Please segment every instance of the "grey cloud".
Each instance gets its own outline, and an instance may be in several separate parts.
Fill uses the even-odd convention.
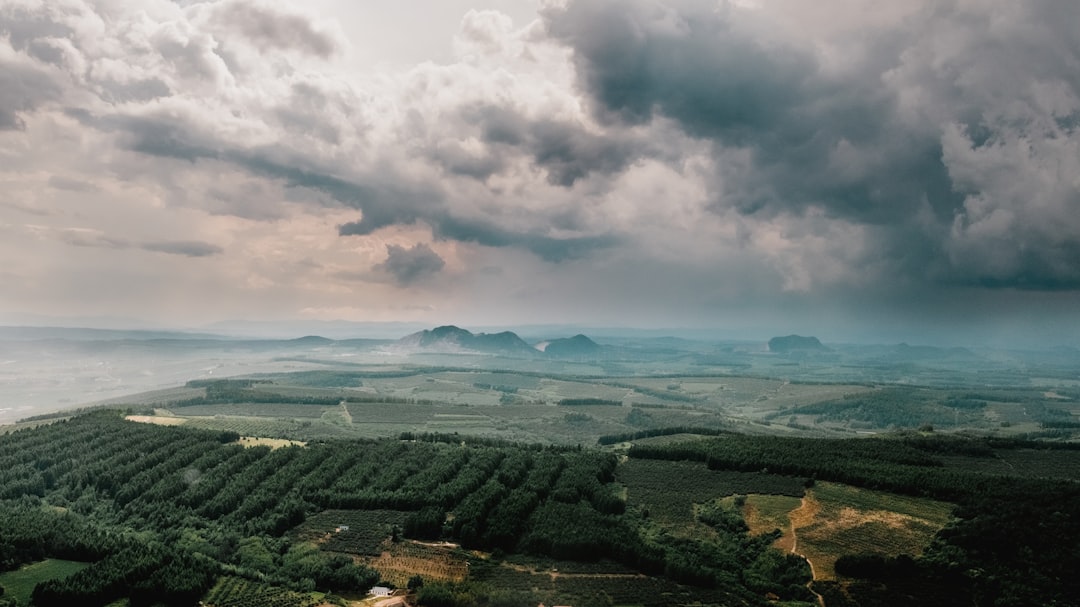
[[[495,248],[515,247],[529,251],[546,261],[556,263],[584,257],[595,251],[615,246],[619,241],[615,236],[607,235],[568,237],[553,237],[538,231],[517,231],[505,229],[487,221],[454,217],[442,210],[435,210],[406,221],[388,221],[388,215],[380,214],[373,216],[366,215],[359,221],[339,225],[339,236],[367,235],[379,228],[396,223],[413,223],[421,220],[431,227],[435,239],[472,243]]]
[[[506,164],[504,158],[490,149],[478,154],[470,150],[466,150],[458,141],[438,142],[428,153],[430,158],[436,162],[445,170],[453,174],[470,177],[482,181],[504,169]]]
[[[576,181],[592,173],[611,174],[621,172],[634,159],[644,152],[639,142],[619,141],[590,134],[569,124],[550,121],[542,121],[535,124],[531,130],[531,147],[536,163],[547,170],[550,182],[566,187],[572,186]]]
[[[67,38],[73,34],[73,30],[67,25],[51,18],[45,11],[35,12],[27,7],[9,4],[0,8],[0,33],[9,39],[13,48],[18,51],[27,51],[42,39],[47,38]]]
[[[556,263],[585,257],[595,251],[615,246],[620,241],[615,236],[607,235],[569,237],[553,237],[538,231],[518,232],[507,230],[486,222],[478,221],[464,221],[450,217],[443,217],[440,221],[432,226],[436,238],[476,243],[484,246],[495,247],[518,247],[529,251],[546,261]]]
[[[42,229],[47,233],[52,233],[61,241],[71,246],[122,250],[134,248],[152,252],[191,257],[204,257],[216,255],[222,253],[223,249],[216,245],[200,241],[153,241],[138,243],[134,243],[123,238],[114,237],[97,230],[81,228],[66,228],[64,229]]]
[[[323,31],[305,15],[285,12],[269,4],[247,0],[241,0],[225,3],[219,14],[232,27],[254,43],[264,48],[294,48],[310,54],[326,58],[341,51],[341,42],[335,37]]]
[[[444,260],[426,244],[419,243],[410,248],[394,245],[387,245],[387,259],[375,267],[376,270],[384,271],[392,275],[396,283],[402,286],[408,286],[418,282],[441,271],[445,264]]]
[[[550,184],[571,187],[579,180],[593,174],[611,175],[622,172],[634,161],[649,154],[650,144],[623,133],[599,134],[589,132],[583,125],[563,120],[541,119],[530,119],[509,108],[490,105],[481,105],[463,109],[462,116],[465,122],[480,130],[481,139],[490,146],[487,154],[479,158],[438,150],[435,158],[452,172],[484,179],[504,167],[502,158],[509,149],[517,149],[528,155],[536,166],[546,170]]]
[[[200,241],[161,241],[157,242],[149,242],[138,245],[143,249],[149,251],[189,257],[205,257],[217,255],[223,252],[222,248],[216,245]]]
[[[149,112],[142,115],[118,114],[96,114],[79,107],[64,108],[64,113],[85,126],[106,132],[117,133],[121,138],[120,144],[127,149],[152,156],[185,160],[193,162],[202,159],[217,159],[222,156],[221,148],[212,135],[206,134],[202,128],[192,120],[162,112]]]
[[[22,130],[26,126],[21,114],[33,111],[47,102],[59,99],[61,95],[61,88],[53,79],[43,72],[29,66],[0,60],[0,130]]]
[[[125,137],[127,148],[144,154],[193,162],[201,160],[215,160],[234,164],[254,174],[284,182],[287,187],[307,188],[324,192],[340,204],[363,211],[362,221],[342,225],[340,235],[366,235],[390,225],[413,223],[432,210],[440,214],[443,201],[437,191],[421,186],[410,185],[406,180],[395,180],[393,175],[372,176],[369,183],[344,179],[314,167],[308,167],[309,161],[297,158],[288,158],[289,151],[279,148],[248,149],[216,139],[214,135],[207,133],[192,119],[163,114],[150,114],[142,116],[119,115],[95,116],[84,111],[74,110],[67,113],[85,124],[102,130],[119,133]]]
[[[95,230],[83,229],[63,229],[58,232],[60,240],[67,244],[80,247],[114,249],[125,249],[130,247],[130,243],[123,239],[112,237]]]
[[[663,3],[646,0],[572,0],[564,7],[544,11],[549,34],[572,49],[580,85],[599,120],[613,127],[645,124],[660,116],[674,121],[688,135],[712,142],[717,169],[714,184],[716,210],[734,208],[745,215],[803,214],[813,210],[875,230],[877,247],[865,261],[920,281],[1021,288],[1080,288],[1075,263],[1080,227],[1073,221],[1047,221],[1080,199],[1080,193],[1065,175],[1041,184],[1024,170],[1055,173],[1054,163],[1073,154],[1080,135],[1073,118],[1080,109],[1080,32],[1066,15],[1075,12],[1075,4],[1061,0],[939,4],[891,30],[861,33],[865,38],[844,48],[856,59],[844,70],[825,70],[812,54],[781,40],[764,40],[761,28],[748,27],[739,9],[721,8],[710,0]],[[960,184],[955,164],[966,154],[945,155],[949,124],[959,124],[970,136],[970,150],[1028,139],[1033,144],[1030,159],[972,158],[974,178]],[[1021,193],[992,177],[994,161],[1003,162],[1030,188]],[[1006,262],[992,265],[988,251],[1011,248]],[[989,228],[987,205],[999,211],[994,222],[1011,221],[1011,226]],[[1067,140],[1074,147],[1039,145],[1050,139]]]
[[[27,49],[28,54],[43,62],[58,65],[62,65],[65,58],[64,50],[46,41],[33,40]]]
[[[364,236],[391,225],[408,225],[422,222],[429,226],[435,239],[474,243],[491,247],[514,247],[527,250],[548,261],[556,262],[582,257],[595,250],[614,246],[616,239],[608,235],[569,237],[554,237],[538,231],[507,229],[486,220],[458,215],[440,192],[419,184],[410,186],[404,181],[394,182],[392,174],[370,179],[370,183],[357,183],[315,171],[304,170],[259,158],[243,157],[238,162],[255,172],[284,179],[290,185],[310,188],[323,191],[344,205],[360,209],[363,215],[359,221],[339,225],[339,236]]]
[[[119,103],[134,102],[144,102],[159,98],[170,96],[172,92],[169,86],[163,81],[157,78],[148,78],[125,82],[102,82],[103,96],[107,101]]]
[[[101,190],[97,186],[90,182],[79,179],[69,178],[57,175],[54,175],[49,178],[48,182],[51,187],[62,190],[77,192],[96,192]]]
[[[619,239],[607,234],[565,237],[556,237],[537,230],[511,230],[482,219],[463,217],[454,213],[445,197],[436,189],[420,184],[412,184],[389,173],[378,176],[368,176],[365,182],[344,179],[313,168],[302,168],[298,159],[292,163],[272,159],[273,150],[254,151],[237,148],[214,142],[210,136],[199,133],[198,129],[166,116],[113,116],[98,118],[82,112],[70,112],[78,119],[103,129],[120,131],[130,136],[129,147],[142,153],[194,162],[203,159],[213,159],[232,163],[256,174],[284,181],[287,186],[307,188],[324,192],[339,203],[362,211],[361,220],[339,225],[339,236],[364,236],[391,225],[410,225],[421,221],[430,226],[435,238],[469,242],[491,247],[515,247],[530,251],[546,261],[557,262],[584,257],[594,251],[614,246]]]

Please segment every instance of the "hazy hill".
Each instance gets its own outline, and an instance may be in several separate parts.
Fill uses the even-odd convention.
[[[811,336],[787,335],[789,336],[775,337],[769,340],[768,347],[770,352],[781,353],[803,351],[829,351],[829,349],[822,344],[817,337]]]
[[[473,352],[504,355],[529,356],[537,354],[536,350],[514,333],[509,331],[491,334],[483,333],[475,334],[467,330],[452,325],[448,325],[411,334],[398,341],[400,346],[423,351],[440,352]]]
[[[563,358],[576,358],[591,357],[599,354],[604,348],[582,333],[572,337],[556,339],[538,344],[537,348],[550,357]]]

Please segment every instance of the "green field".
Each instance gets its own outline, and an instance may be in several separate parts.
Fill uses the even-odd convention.
[[[12,597],[21,605],[29,604],[31,595],[35,586],[40,582],[52,579],[63,579],[89,566],[89,563],[56,559],[48,559],[25,566],[17,570],[0,574],[0,586],[5,590],[4,595]]]

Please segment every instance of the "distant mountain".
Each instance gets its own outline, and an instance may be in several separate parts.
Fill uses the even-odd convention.
[[[533,356],[537,354],[536,350],[514,333],[509,331],[489,334],[485,333],[474,334],[467,330],[450,325],[414,333],[403,338],[397,342],[399,346],[425,351],[450,353],[467,352],[523,356]]]
[[[178,331],[134,329],[130,330],[71,327],[27,326],[0,326],[0,341],[27,341],[50,340],[83,341],[149,340],[169,339],[174,340],[223,340],[228,338],[221,335]]]
[[[604,348],[582,333],[572,337],[556,339],[537,344],[537,349],[542,351],[548,356],[558,358],[576,358],[593,357],[600,353]]]
[[[775,337],[769,340],[768,347],[770,352],[780,353],[810,351],[829,351],[829,349],[822,344],[817,337],[811,336],[787,335],[789,336]]]
[[[320,336],[313,335],[309,335],[303,337],[287,340],[287,344],[302,346],[324,346],[336,343],[335,340]]]
[[[966,348],[958,347],[945,348],[933,346],[924,346],[920,345],[912,346],[905,343],[901,343],[891,348],[890,355],[896,359],[913,361],[918,360],[966,359],[979,359],[976,355]]]

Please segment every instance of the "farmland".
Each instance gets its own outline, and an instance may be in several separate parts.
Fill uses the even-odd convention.
[[[775,376],[742,375],[748,368],[693,365],[686,359],[673,358],[663,365],[648,366],[631,361],[600,369],[585,363],[537,363],[531,370],[510,358],[470,358],[475,367],[462,368],[393,363],[352,363],[344,365],[313,358],[293,361],[307,370],[285,373],[257,373],[238,380],[205,379],[189,382],[186,387],[110,400],[110,406],[126,406],[158,423],[184,423],[197,428],[233,431],[242,435],[301,440],[395,437],[403,432],[456,433],[525,442],[592,445],[601,436],[619,435],[653,428],[688,427],[731,430],[746,434],[839,437],[930,427],[953,432],[974,431],[987,435],[1065,439],[1080,430],[1071,419],[1080,419],[1080,408],[1068,383],[1039,381],[1037,386],[1005,388],[967,385],[983,377],[958,368],[950,372],[953,385],[945,385],[940,370],[924,369],[918,373],[919,384],[882,383],[864,369],[845,384],[836,373],[824,382],[817,371],[836,370],[827,360],[799,360],[798,367],[778,366],[781,358],[744,354],[752,368]],[[429,356],[425,360],[462,363],[462,358]]]
[[[204,603],[211,607],[315,607],[322,602],[311,593],[299,593],[280,587],[236,577],[222,577],[207,593]]]
[[[38,583],[48,580],[57,580],[66,578],[87,567],[89,563],[56,559],[47,559],[42,561],[26,565],[16,570],[0,573],[0,587],[4,590],[3,595],[13,598],[20,604],[28,604],[33,590]]]
[[[817,604],[806,584],[827,596],[828,607],[883,604],[903,595],[933,606],[934,594],[970,604],[975,596],[1005,597],[1018,606],[1058,600],[1074,591],[1065,538],[1075,537],[1075,481],[1080,478],[1080,451],[1072,448],[1080,394],[1063,374],[1004,384],[995,379],[996,360],[959,357],[921,367],[855,366],[846,350],[805,357],[689,344],[652,358],[629,343],[615,356],[596,361],[533,360],[440,354],[396,358],[346,354],[347,345],[327,344],[320,356],[291,354],[233,377],[204,376],[177,387],[112,399],[101,407],[6,426],[0,442],[0,560],[7,569],[23,564],[75,561],[89,564],[65,578],[44,576],[19,592],[39,606],[125,600],[135,607],[160,594],[168,604],[297,606],[359,598],[376,581],[414,588],[409,600],[425,607],[538,604],[607,605],[712,605]],[[1019,565],[1005,549],[1034,555]],[[116,575],[138,582],[118,586]]]
[[[431,582],[463,582],[469,574],[469,554],[453,544],[409,541],[386,542],[384,551],[374,558],[365,559],[365,563],[380,574],[381,578],[399,587],[405,587],[412,576],[420,576],[425,580]]]

